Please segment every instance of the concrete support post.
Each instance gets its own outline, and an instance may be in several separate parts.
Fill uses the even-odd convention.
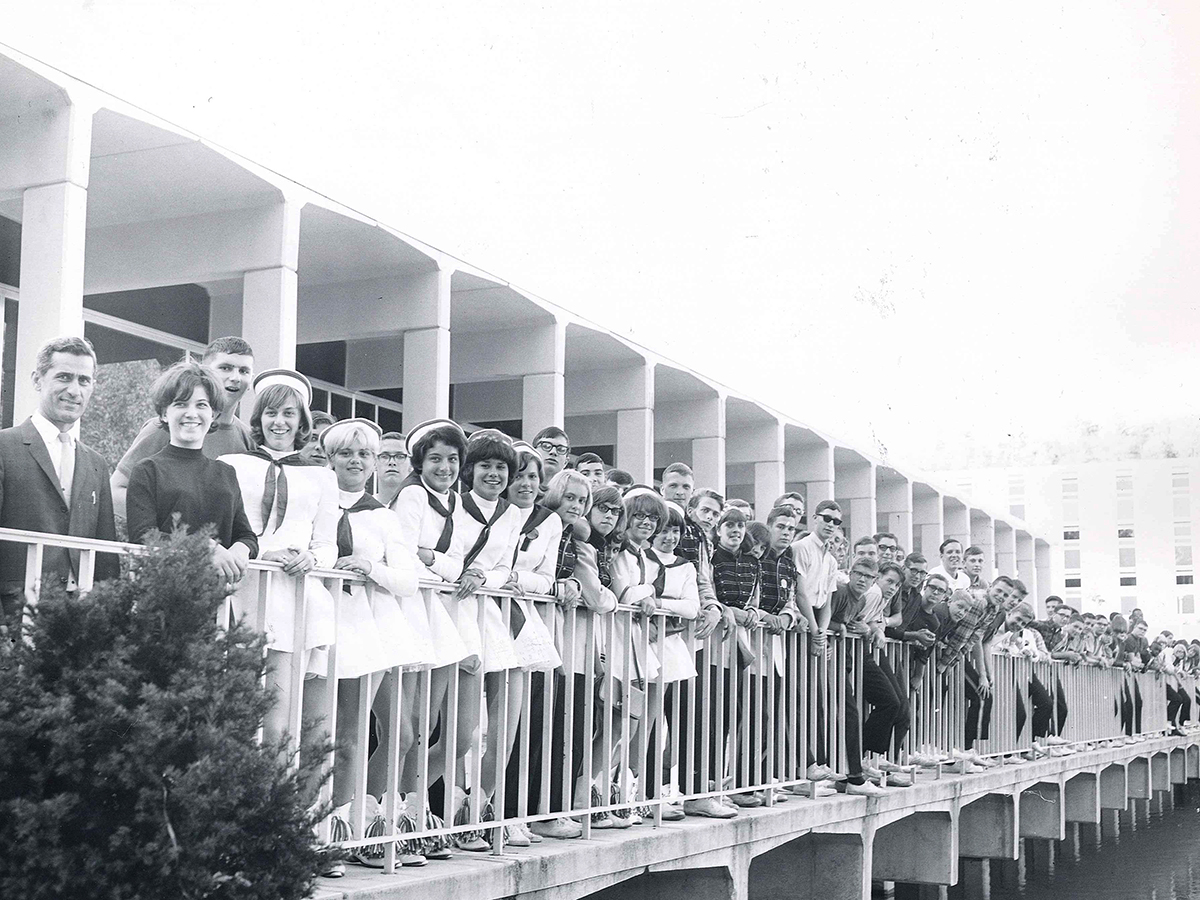
[[[943,496],[943,540],[954,539],[961,541],[964,551],[971,542],[971,527],[969,509],[957,499]],[[932,561],[937,557],[937,548],[933,547],[930,553],[925,554],[930,558],[931,566],[936,564]]]
[[[1126,768],[1127,772],[1127,797],[1133,799],[1150,799],[1152,795],[1151,784],[1150,763],[1146,757],[1139,757],[1129,761]]]
[[[1113,764],[1102,769],[1100,775],[1100,801],[1102,809],[1123,810],[1127,807],[1127,778],[1125,764]]]
[[[1019,829],[1020,836],[1056,840],[1065,840],[1065,813],[1062,786],[1055,782],[1041,782],[1023,791],[1020,796]]]
[[[1186,767],[1187,769],[1187,760],[1185,748],[1179,747],[1171,750],[1170,755],[1170,781],[1172,785],[1186,784],[1187,778]]]
[[[942,494],[926,485],[913,485],[913,542],[910,549],[923,554],[932,566],[937,564],[937,549],[943,539],[944,515]]]
[[[1016,577],[1024,583],[1029,593],[1028,599],[1036,603],[1040,595],[1034,555],[1034,539],[1029,532],[1022,530],[1017,530],[1015,534],[1016,562]]]
[[[523,374],[522,434],[525,441],[531,441],[541,429],[551,426],[563,428],[565,413],[565,323],[556,322],[550,326],[538,329],[537,339],[540,346],[535,356],[542,363],[542,370]]]
[[[806,511],[810,518],[819,501],[834,499],[834,460],[833,449],[829,443],[815,438],[802,444],[793,444],[785,447],[785,482],[790,485],[799,484],[803,486],[806,502]]]
[[[874,879],[919,884],[955,884],[958,880],[958,848],[953,820],[950,812],[931,811],[914,813],[898,821],[875,830],[872,860]]]
[[[1080,823],[1099,824],[1101,807],[1100,796],[1101,785],[1099,777],[1095,773],[1085,772],[1070,777],[1065,786],[1065,820],[1070,823]]]
[[[452,269],[447,267],[428,273],[415,289],[428,326],[406,330],[403,339],[403,426],[406,432],[427,419],[449,416],[450,370],[450,316]]]
[[[912,481],[897,472],[890,477],[884,477],[881,470],[877,469],[877,508],[878,518],[887,517],[885,530],[895,534],[899,543],[906,552],[911,552],[913,545],[914,496]]]
[[[995,564],[997,573],[1013,577],[1017,577],[1016,531],[1006,523],[996,520],[994,527]]]
[[[635,483],[650,484],[653,478],[654,468],[654,408],[640,408],[617,410],[617,435],[615,451],[615,466],[625,470],[633,476]]]
[[[1170,776],[1170,755],[1164,752],[1154,754],[1151,758],[1151,786],[1153,791],[1168,791],[1171,785]]]
[[[877,506],[875,465],[871,461],[860,457],[852,451],[840,449],[834,451],[835,467],[835,494],[843,509],[844,516],[849,518],[847,536],[851,546],[858,538],[875,534]]]
[[[296,361],[297,329],[297,300],[298,278],[295,268],[281,267],[246,272],[243,277],[242,318],[242,336],[254,350],[256,370],[281,367],[294,369]]]
[[[756,517],[759,521],[765,521],[775,501],[786,490],[785,467],[783,459],[755,463],[754,477],[755,497],[754,501]]]
[[[692,440],[692,467],[697,487],[707,487],[723,494],[725,490],[725,473],[726,469],[725,448],[725,437],[696,438]]]
[[[1035,539],[1035,568],[1038,593],[1036,598],[1039,617],[1044,617],[1045,611],[1044,599],[1053,592],[1050,545],[1046,541],[1039,539]]]
[[[783,423],[777,419],[760,421],[738,424],[731,434],[727,423],[726,464],[743,477],[746,468],[753,467],[753,500],[756,519],[764,522],[775,501],[786,489],[784,430]],[[748,404],[737,401],[739,412]],[[756,416],[763,414],[761,409],[752,407]],[[730,410],[727,401],[727,416]]]
[[[981,858],[1016,859],[1019,853],[1018,814],[1017,805],[1011,793],[988,794],[961,807],[959,817],[959,855],[968,858]]]
[[[1186,748],[1186,777],[1190,779],[1200,779],[1200,746],[1193,745]]]
[[[984,558],[983,577],[985,581],[990,583],[994,577],[995,567],[995,532],[993,518],[981,509],[970,509],[971,543],[984,550]]]

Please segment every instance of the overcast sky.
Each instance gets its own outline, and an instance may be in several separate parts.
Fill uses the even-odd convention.
[[[589,317],[828,432],[918,466],[937,440],[1038,440],[1076,419],[1137,421],[1196,410],[1197,336],[1200,332],[1200,5],[1186,0],[1006,4],[920,3],[605,3],[185,2],[40,2],[6,12],[2,40],[541,296]]]

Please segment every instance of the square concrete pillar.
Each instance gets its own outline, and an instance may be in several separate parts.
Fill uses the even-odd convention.
[[[786,491],[785,466],[783,459],[755,463],[754,476],[754,485],[755,489],[754,500],[756,515],[757,519],[764,522],[776,499]]]
[[[295,368],[296,356],[298,313],[297,291],[298,281],[296,269],[285,266],[245,272],[243,278],[242,317],[242,336],[254,350],[255,369],[260,371],[272,368]]]
[[[1056,782],[1040,782],[1034,786],[1023,791],[1020,796],[1019,829],[1020,836],[1056,840],[1065,840],[1065,812],[1062,787]]]
[[[1035,565],[1037,588],[1037,606],[1039,618],[1044,617],[1045,613],[1044,599],[1055,591],[1052,579],[1050,544],[1046,541],[1039,538],[1034,541]]]
[[[838,447],[834,450],[835,484],[835,496],[842,508],[844,516],[849,519],[847,537],[852,546],[857,539],[875,534],[877,506],[875,466],[873,462],[848,448]]]
[[[1099,824],[1101,807],[1100,796],[1100,779],[1096,773],[1084,772],[1069,777],[1065,785],[1065,818],[1067,822]]]
[[[1016,859],[1019,854],[1019,839],[1016,801],[1011,793],[988,794],[960,807],[959,816],[959,855],[968,858],[979,858]]]
[[[990,584],[995,576],[995,534],[993,518],[983,510],[971,508],[970,515],[971,539],[970,543],[979,547],[984,550],[984,558],[983,579]]]
[[[1126,766],[1127,776],[1127,793],[1129,799],[1150,799],[1152,795],[1151,784],[1150,761],[1145,757],[1139,757],[1129,761]]]
[[[658,387],[666,382],[666,377],[656,372],[653,383],[655,391],[653,431],[654,440],[665,443],[691,443],[691,467],[694,473],[696,488],[708,488],[724,494],[726,482],[726,403],[724,395],[714,392],[706,396],[670,397],[665,400],[657,396]]]
[[[1016,575],[1025,585],[1029,593],[1028,599],[1035,602],[1040,597],[1034,553],[1034,539],[1028,531],[1018,529],[1015,534],[1016,560]]]
[[[872,859],[872,872],[874,880],[893,881],[917,884],[955,884],[958,880],[958,845],[952,814],[942,810],[915,813],[875,830]]]
[[[1016,532],[1009,524],[996,519],[994,526],[995,565],[997,574],[1002,574],[1011,577],[1017,577]]]
[[[909,550],[919,552],[925,556],[931,567],[938,564],[938,549],[943,539],[944,515],[942,494],[928,485],[917,482],[913,484],[913,543]]]
[[[692,467],[697,488],[708,488],[724,495],[726,467],[724,437],[694,438],[692,444]]]
[[[0,194],[21,198],[20,304],[15,365],[14,420],[17,424],[36,409],[37,402],[31,379],[39,346],[55,336],[83,336],[83,296],[87,194],[90,172],[92,110],[55,95],[5,120],[4,140],[0,142]]]
[[[449,328],[434,327],[404,332],[403,424],[406,432],[427,419],[449,416],[449,367],[450,333]]]
[[[1122,764],[1113,764],[1102,769],[1100,775],[1100,801],[1102,809],[1123,810],[1127,807],[1127,783],[1126,766]]]
[[[1151,758],[1151,786],[1153,791],[1167,791],[1171,788],[1170,773],[1170,758],[1169,753],[1161,752],[1154,754]]]
[[[971,544],[971,525],[969,511],[966,505],[956,498],[948,496],[943,496],[943,541],[953,538],[961,542],[964,550]],[[937,547],[931,547],[930,552],[926,554],[930,561],[931,566],[936,565],[934,560],[938,559],[938,552]]]
[[[615,466],[630,472],[636,483],[651,484],[654,472],[653,458],[654,440],[654,410],[650,408],[621,409],[617,413],[617,435],[615,451]]]
[[[562,372],[524,375],[522,379],[523,390],[522,409],[522,434],[525,441],[531,441],[535,435],[545,427],[554,426],[562,429],[565,415],[564,398],[564,377]]]
[[[912,551],[913,543],[913,523],[914,505],[913,484],[908,478],[895,471],[877,467],[877,484],[876,488],[878,525],[883,526],[880,530],[886,530],[896,535],[898,541],[906,553]]]

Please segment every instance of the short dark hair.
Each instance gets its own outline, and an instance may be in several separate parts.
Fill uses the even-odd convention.
[[[785,517],[794,519],[798,518],[796,511],[793,507],[786,505],[776,505],[767,515],[766,524],[770,527],[778,518]]]
[[[877,545],[884,538],[890,538],[899,545],[898,537],[894,534],[889,532],[880,532],[873,535],[873,540]]]
[[[869,535],[865,535],[854,541],[853,548],[856,550],[859,546],[872,545],[877,545],[875,538]]]
[[[939,546],[939,555],[944,554],[947,547],[951,544],[958,544],[962,548],[962,543],[959,539],[950,537],[943,540]]]
[[[851,572],[855,569],[861,568],[869,570],[873,574],[878,574],[878,565],[874,560],[868,557],[860,557],[853,562],[850,568]]]
[[[878,571],[879,578],[890,572],[896,573],[901,583],[905,581],[905,573],[902,567],[892,562],[887,562],[879,566]]]
[[[633,476],[628,472],[622,469],[612,468],[606,474],[606,480],[622,487],[628,487],[634,484]]]
[[[949,589],[951,586],[947,577],[939,573],[934,572],[928,575],[925,581],[925,585],[934,580],[939,580]]]
[[[720,508],[725,506],[725,498],[719,493],[711,489],[704,488],[694,492],[689,500],[688,507],[689,511],[696,508],[701,500],[708,499],[714,500]]]
[[[400,432],[391,431],[381,434],[381,441],[390,440],[405,442],[407,439],[406,435]]]
[[[35,371],[38,376],[44,376],[51,367],[54,353],[66,353],[78,356],[90,356],[95,367],[99,364],[92,344],[88,339],[78,336],[63,336],[50,339],[42,344],[36,355],[35,362]]]
[[[905,559],[905,564],[921,563],[926,564],[928,563],[927,559],[921,553],[913,552],[907,555]]]
[[[818,504],[816,510],[814,510],[813,515],[818,515],[822,512],[828,509],[835,509],[839,512],[843,512],[840,506],[836,501],[829,499],[820,501]]]
[[[312,411],[313,432],[337,423],[339,419],[332,414],[324,411]]]
[[[443,425],[431,429],[420,437],[414,444],[410,453],[410,461],[414,470],[419,473],[423,465],[424,457],[429,450],[437,443],[443,443],[458,451],[461,466],[465,458],[467,449],[465,436],[459,428],[448,425]]]
[[[1019,579],[1014,578],[1012,581],[1012,585],[1021,595],[1023,597],[1028,595],[1028,589],[1024,583]]]
[[[805,497],[801,493],[794,491],[787,491],[779,496],[774,502],[774,506],[777,507],[781,505],[788,500],[797,500],[806,505]]]
[[[313,433],[312,416],[304,400],[296,390],[287,384],[277,383],[270,385],[256,395],[254,408],[250,420],[252,440],[260,446],[266,443],[262,425],[262,417],[265,410],[280,407],[290,402],[295,404],[299,413],[299,425],[294,439],[293,448],[299,449],[304,447]]]
[[[730,506],[723,511],[720,515],[717,524],[717,528],[728,522],[745,525],[750,521],[743,510],[735,506]]]
[[[592,496],[591,510],[602,504],[608,506],[615,505],[620,508],[611,536],[622,533],[625,522],[625,511],[622,492],[618,488],[610,486],[604,486],[595,490]]]
[[[984,549],[976,545],[970,545],[964,553],[964,558],[971,556],[980,556],[985,555]]]
[[[151,396],[156,414],[161,416],[174,401],[190,399],[197,387],[203,389],[213,409],[214,418],[219,415],[223,408],[223,392],[216,375],[212,369],[190,360],[185,360],[174,364],[161,373],[151,388]]]
[[[242,337],[232,336],[223,336],[215,339],[208,344],[203,354],[203,360],[207,360],[219,352],[232,355],[244,355],[253,357],[254,353],[250,345]]]
[[[1050,595],[1045,598],[1044,603],[1049,604],[1053,602],[1061,605],[1064,602],[1060,596],[1054,595]]]
[[[575,463],[576,468],[582,464],[599,463],[603,464],[603,460],[598,454],[590,452],[581,454],[576,460]]]
[[[766,525],[757,521],[748,523],[745,537],[743,543],[742,550],[749,550],[752,542],[761,544],[766,547],[770,547],[770,534]]]
[[[570,443],[569,437],[564,430],[555,426],[549,426],[539,431],[533,439],[532,444],[536,447],[537,443],[543,440],[562,438]]]
[[[993,580],[992,584],[1000,583],[1005,585],[1008,587],[1015,587],[1013,579],[1006,575],[1001,574]]]
[[[511,440],[497,432],[488,429],[474,433],[467,441],[467,449],[460,473],[460,478],[464,493],[471,490],[473,486],[474,467],[477,463],[487,460],[496,460],[504,462],[508,468],[505,490],[510,486],[517,473],[517,456]]]

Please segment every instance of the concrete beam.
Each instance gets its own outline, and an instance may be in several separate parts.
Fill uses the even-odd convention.
[[[959,831],[959,856],[970,858],[1017,859],[1019,854],[1018,811],[1014,796],[1010,793],[986,795],[960,807],[958,827]]]
[[[558,323],[493,331],[456,333],[451,338],[451,373],[454,384],[520,378],[529,374],[550,373],[562,374],[564,370],[565,327]]]
[[[592,895],[593,900],[745,900],[745,896],[738,896],[733,875],[727,867],[715,867],[666,872],[648,872],[614,885]]]
[[[450,313],[452,269],[444,268],[411,281],[408,286],[419,313],[417,321],[431,323],[427,326],[404,331],[403,425],[406,433],[425,419],[449,416],[450,358],[450,340],[449,317]]]
[[[296,271],[298,262],[300,204],[281,202],[268,205],[162,220],[128,223],[88,229],[87,239],[85,293],[95,293],[137,289],[185,283],[241,278],[246,271],[282,266]],[[332,295],[324,300],[335,308],[328,316],[345,326],[348,312],[344,296]],[[335,339],[305,336],[305,341]]]
[[[21,113],[0,119],[0,133],[4,134],[3,146],[0,150],[0,194],[18,194],[30,188],[62,183],[73,184],[87,191],[90,174],[90,155],[93,108],[68,101],[66,95],[46,96],[36,106],[23,109]]]
[[[1146,757],[1139,757],[1129,761],[1127,765],[1127,796],[1131,799],[1150,799],[1152,795],[1151,787],[1150,762]]]
[[[1200,746],[1193,745],[1186,748],[1186,774],[1187,778],[1200,778]]]
[[[1176,748],[1170,751],[1170,780],[1172,785],[1177,785],[1186,784],[1187,779],[1186,766],[1187,768],[1186,750],[1183,748]]]
[[[952,814],[945,812],[917,812],[898,821],[875,830],[872,859],[872,872],[874,880],[895,881],[918,884],[953,884],[958,882],[958,842]]]
[[[399,334],[414,329],[442,328],[450,330],[450,281],[454,270],[437,268],[432,266],[428,271],[403,277],[399,275],[330,284],[310,285],[300,284],[299,340],[303,343],[357,339]]]
[[[775,848],[753,859],[749,867],[748,900],[861,900],[864,896],[863,883],[865,879],[869,892],[869,875],[864,879],[864,839],[858,834],[824,834],[810,833]]]
[[[1127,779],[1126,766],[1122,764],[1113,764],[1102,769],[1100,775],[1100,800],[1102,809],[1124,810],[1127,805]]]
[[[1063,802],[1063,792],[1060,784],[1052,782],[1040,782],[1032,787],[1022,791],[1020,797],[1019,828],[1020,836],[1053,840],[1064,840],[1066,835],[1065,822],[1065,806]]]
[[[659,402],[654,403],[656,440],[662,442],[703,438],[718,438],[725,442],[724,398],[714,395],[707,398],[700,398],[677,401]]]
[[[1067,822],[1099,824],[1101,807],[1100,796],[1100,778],[1096,773],[1084,772],[1070,777],[1065,784],[1065,817]]]
[[[627,409],[654,409],[654,366],[644,364],[611,369],[572,372],[572,377],[566,383],[565,400],[566,414],[570,416],[607,413]]]

